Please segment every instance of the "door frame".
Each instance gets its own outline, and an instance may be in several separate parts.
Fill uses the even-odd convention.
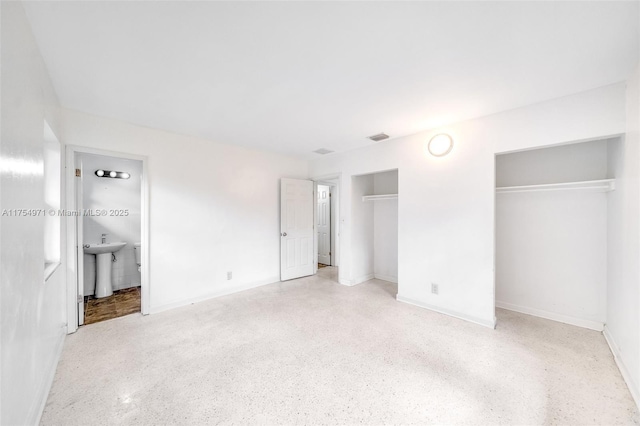
[[[75,176],[76,158],[78,154],[90,154],[114,157],[131,160],[137,160],[142,162],[141,194],[141,312],[144,316],[150,313],[149,230],[149,196],[148,157],[127,153],[106,150],[74,145],[66,145],[65,175],[66,183],[66,200],[65,207],[68,212],[76,212],[79,208],[77,200],[78,181]],[[80,285],[83,285],[83,266],[80,248],[82,244],[82,233],[78,231],[77,222],[83,218],[78,215],[67,215],[66,231],[67,259],[67,335],[76,332],[78,328],[79,303],[78,296],[83,294],[84,290],[80,291]]]
[[[314,183],[314,226],[317,222],[317,184],[330,186],[331,198],[330,220],[331,228],[331,266],[340,266],[340,236],[339,232],[340,228],[340,193],[342,181],[342,173],[334,173],[310,178]],[[317,232],[314,232],[314,274],[317,273],[318,267],[318,243]]]
[[[332,199],[335,191],[335,183],[325,182],[320,181],[316,183],[314,180],[315,210],[314,218],[316,226],[318,223],[317,210],[319,202],[318,201],[318,187],[322,185],[329,188],[329,201],[328,199],[329,207],[329,238],[330,242],[329,251],[329,259],[330,261],[329,266],[334,266],[334,255],[335,251],[334,242],[334,223],[333,225],[334,217],[334,203]],[[318,252],[319,241],[316,241],[318,229],[316,228],[316,236],[314,239],[316,249],[313,251],[316,258],[316,264],[319,264],[319,250]]]

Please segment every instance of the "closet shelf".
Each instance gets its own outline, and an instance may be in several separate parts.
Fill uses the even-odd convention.
[[[381,195],[371,195],[363,196],[362,199],[363,202],[368,201],[388,200],[392,199],[396,199],[398,198],[398,194],[383,194]]]
[[[509,193],[532,192],[567,191],[565,190],[577,190],[589,192],[607,192],[615,190],[615,179],[604,179],[600,180],[560,183],[519,186],[501,187],[496,187],[496,193]]]

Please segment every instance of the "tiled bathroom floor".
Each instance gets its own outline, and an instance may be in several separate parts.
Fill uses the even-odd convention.
[[[113,295],[105,298],[96,299],[91,296],[85,303],[85,325],[99,322],[127,315],[141,311],[140,291],[140,287],[136,287],[114,291]]]

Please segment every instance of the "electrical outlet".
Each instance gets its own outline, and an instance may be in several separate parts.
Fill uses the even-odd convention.
[[[431,293],[434,294],[438,295],[439,291],[438,284],[434,283],[431,283]]]
[[[231,280],[232,278],[232,271],[228,271],[227,274],[227,280]]]

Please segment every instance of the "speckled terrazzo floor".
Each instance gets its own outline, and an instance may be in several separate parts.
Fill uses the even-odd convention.
[[[331,281],[335,267],[320,269],[318,276],[270,285],[145,317],[130,315],[81,328],[76,334],[68,336],[42,419],[43,425],[268,424],[544,424],[637,424],[639,415],[601,333],[499,309],[498,328],[493,330],[395,301],[396,286],[376,279],[350,288]]]

